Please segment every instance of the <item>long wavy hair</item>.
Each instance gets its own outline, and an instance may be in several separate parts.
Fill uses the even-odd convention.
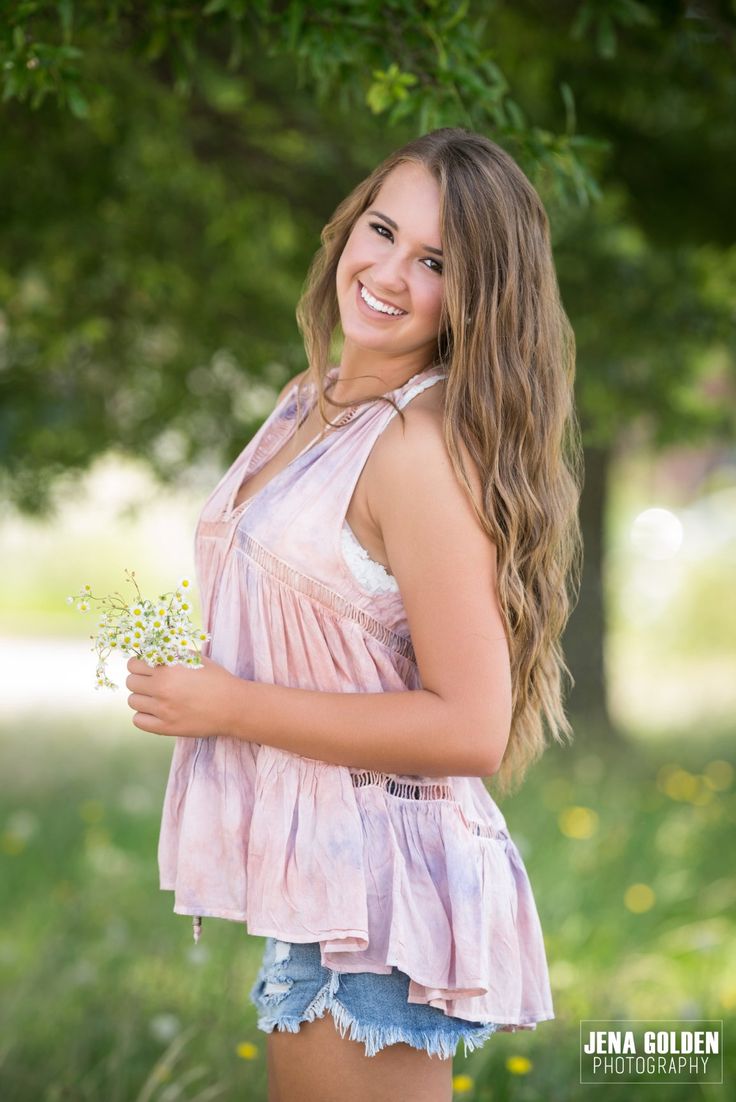
[[[453,467],[486,534],[497,547],[497,588],[510,652],[512,687],[512,718],[510,736],[499,771],[492,776],[503,796],[517,789],[530,765],[545,751],[548,733],[559,744],[574,737],[563,703],[563,674],[575,684],[562,652],[561,636],[579,594],[583,543],[577,514],[584,469],[580,430],[574,403],[575,337],[561,302],[553,260],[548,217],[538,194],[512,157],[488,138],[463,128],[449,127],[426,133],[391,154],[345,198],[324,228],[296,310],[309,366],[300,386],[316,383],[320,414],[327,424],[324,387],[332,341],[340,321],[336,288],[336,267],[356,220],[367,210],[389,173],[403,162],[419,162],[439,183],[444,296],[433,364],[445,369],[444,438]],[[478,468],[483,489],[481,510],[477,508],[457,442],[463,441]]]

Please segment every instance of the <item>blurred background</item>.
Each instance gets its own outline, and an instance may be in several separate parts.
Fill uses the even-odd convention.
[[[0,1092],[18,1102],[266,1099],[265,1042],[247,997],[264,945],[239,924],[207,919],[201,945],[158,884],[155,849],[172,745],[132,727],[123,660],[109,667],[118,690],[95,690],[94,616],[65,603],[86,582],[95,594],[130,591],[123,570],[132,568],[144,593],[154,595],[193,575],[193,530],[204,499],[271,409],[281,386],[306,365],[293,311],[322,227],[340,200],[389,150],[438,125],[463,125],[487,134],[512,152],[539,190],[549,213],[562,296],[577,336],[577,399],[586,455],[584,584],[563,643],[576,684],[567,697],[575,743],[547,751],[517,795],[499,802],[528,867],[545,935],[557,1018],[530,1034],[503,1034],[455,1065],[455,1095],[491,1101],[581,1098],[578,1038],[581,1019],[719,1019],[726,1037],[724,1085],[660,1085],[658,1098],[731,1098],[733,1021],[736,1010],[734,822],[736,475],[735,212],[731,169],[736,151],[736,15],[731,4],[614,1],[581,3],[324,2],[89,3],[8,3],[0,14],[0,219],[0,889],[4,920],[0,929]],[[608,1085],[608,1099],[630,1099],[630,1085]]]

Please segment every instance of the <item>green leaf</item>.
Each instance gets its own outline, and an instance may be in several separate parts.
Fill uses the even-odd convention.
[[[612,58],[616,55],[617,45],[617,35],[612,21],[610,17],[603,15],[599,21],[597,35],[597,45],[600,56],[608,58]]]
[[[394,125],[413,114],[415,110],[415,100],[411,97],[407,96],[405,99],[395,104],[389,113],[388,120],[391,125]]]
[[[465,1],[458,5],[457,9],[448,19],[442,27],[442,31],[445,35],[456,26],[465,19],[468,13],[469,5],[469,0],[463,0]]]
[[[59,0],[59,13],[63,32],[65,39],[70,35],[72,30],[74,13],[73,8],[73,3],[69,0]]]
[[[583,3],[578,10],[570,30],[570,36],[575,40],[581,40],[591,23],[593,13],[587,3]]]
[[[74,115],[79,118],[86,118],[89,113],[89,104],[77,86],[69,85],[66,90],[67,100],[71,110]]]
[[[298,3],[291,3],[288,15],[287,46],[291,51],[296,48],[300,33],[302,29],[304,13],[302,4]]]
[[[48,93],[48,89],[42,86],[38,86],[35,90],[30,102],[31,109],[35,110],[39,107],[45,97]]]
[[[157,27],[152,31],[143,55],[146,60],[150,61],[157,60],[164,52],[168,40],[166,31],[162,27]]]
[[[521,131],[526,127],[526,122],[524,114],[520,106],[508,97],[506,100],[506,109],[511,125]]]
[[[366,102],[373,114],[379,114],[386,110],[391,102],[391,95],[385,83],[376,81],[370,86],[366,94]]]
[[[243,56],[243,37],[240,25],[236,25],[231,29],[232,37],[231,49],[227,64],[229,69],[233,70],[239,67]]]
[[[572,90],[566,82],[561,82],[560,86],[560,90],[564,105],[566,114],[566,131],[570,136],[574,133],[576,122],[576,114],[574,98]]]
[[[2,100],[4,102],[12,98],[18,92],[18,83],[17,74],[14,72],[9,72],[5,79]]]

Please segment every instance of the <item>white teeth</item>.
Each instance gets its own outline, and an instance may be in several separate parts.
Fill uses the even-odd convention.
[[[406,312],[389,306],[377,299],[368,292],[365,287],[361,284],[360,292],[361,296],[367,304],[375,310],[392,315],[396,316],[404,314]]]

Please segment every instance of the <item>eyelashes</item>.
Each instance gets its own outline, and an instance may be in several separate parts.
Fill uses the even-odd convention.
[[[378,234],[381,236],[386,236],[391,240],[393,236],[391,232],[386,226],[381,223],[370,223],[371,228],[372,228],[378,232],[383,231]]]
[[[393,240],[393,235],[390,229],[382,223],[371,222],[369,226],[380,236],[384,236],[389,240]],[[443,271],[443,267],[442,262],[431,258],[424,259],[435,266],[429,269],[437,274],[441,275]]]

